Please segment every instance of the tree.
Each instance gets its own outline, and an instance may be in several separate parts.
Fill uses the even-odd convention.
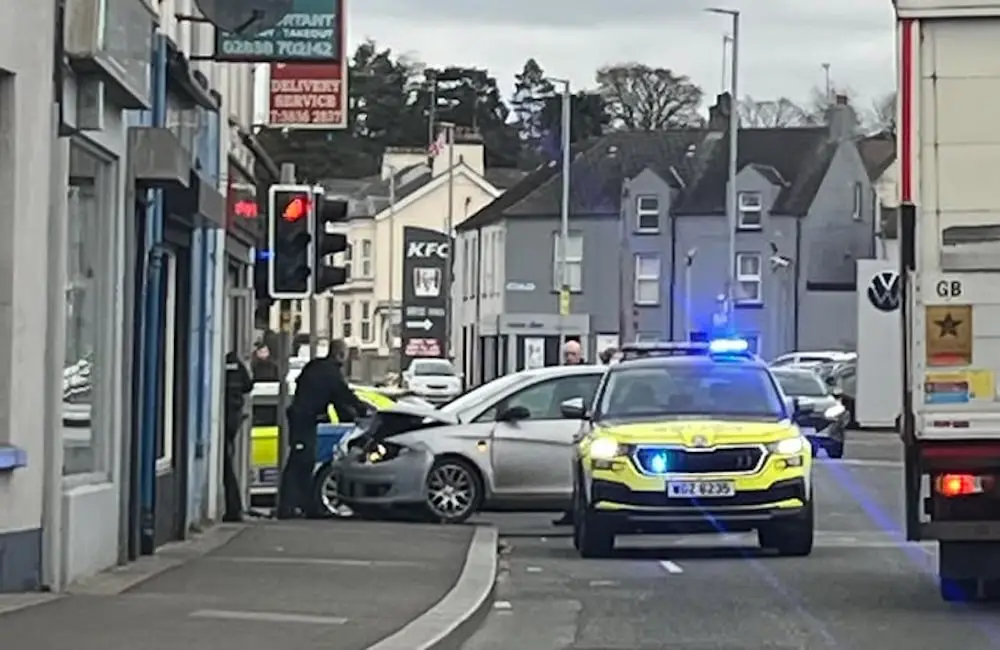
[[[520,147],[516,129],[507,124],[509,110],[503,100],[495,79],[484,69],[452,66],[442,69],[427,69],[424,76],[432,82],[415,93],[417,103],[425,107],[432,102],[429,93],[434,92],[435,120],[451,122],[458,126],[477,130],[482,136],[487,156],[487,164],[491,166],[514,166],[517,162]]]
[[[698,111],[704,92],[686,76],[664,68],[655,68],[639,63],[630,62],[606,66],[597,71],[596,78],[599,92],[606,102],[613,126],[636,130],[656,130],[691,126],[704,122]]]
[[[554,86],[545,76],[543,69],[534,58],[528,58],[521,72],[515,75],[514,93],[511,102],[511,107],[515,123],[521,141],[533,150],[545,131],[542,119],[547,103],[555,94]]]
[[[807,111],[789,99],[783,97],[776,100],[759,101],[747,96],[736,104],[741,126],[747,128],[780,128],[804,126],[811,124],[811,117]]]
[[[864,121],[867,129],[875,132],[896,133],[897,92],[893,91],[879,97],[874,100],[872,108],[865,117]]]
[[[570,143],[575,143],[602,135],[606,130],[611,121],[604,98],[596,92],[581,91],[571,96],[570,107]],[[540,120],[544,136],[540,139],[538,148],[540,155],[540,161],[557,159],[561,153],[562,131],[562,109],[563,99],[562,95],[555,95],[546,100]]]

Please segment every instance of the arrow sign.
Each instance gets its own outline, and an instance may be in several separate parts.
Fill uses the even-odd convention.
[[[405,326],[409,329],[420,329],[428,331],[432,328],[433,324],[429,319],[426,319],[422,321],[407,321]]]

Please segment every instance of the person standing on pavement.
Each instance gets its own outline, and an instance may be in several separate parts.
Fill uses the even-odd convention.
[[[245,416],[244,409],[246,397],[252,390],[254,383],[246,367],[234,350],[226,355],[225,395],[226,399],[224,420],[225,438],[225,447],[223,457],[223,482],[225,505],[223,521],[230,522],[238,522],[243,520],[243,504],[240,486],[236,472],[236,443]]]
[[[570,340],[566,342],[563,347],[563,357],[564,365],[581,365],[584,363],[583,359],[582,348],[579,342]],[[560,526],[572,525],[573,521],[573,513],[571,508],[562,514],[562,516],[553,521],[553,525]]]
[[[289,430],[289,455],[281,474],[277,517],[281,519],[317,515],[313,512],[312,493],[313,474],[316,460],[317,428],[318,420],[326,414],[329,406],[333,405],[341,421],[355,421],[367,413],[369,407],[352,392],[344,376],[343,365],[346,358],[347,348],[342,340],[333,340],[329,345],[328,356],[314,358],[305,365],[296,380],[296,390],[287,414]]]
[[[267,382],[278,381],[280,376],[278,364],[271,355],[270,349],[265,342],[261,342],[256,348],[251,367],[254,381]]]

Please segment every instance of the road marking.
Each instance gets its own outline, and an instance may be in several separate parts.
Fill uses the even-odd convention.
[[[298,564],[343,567],[363,567],[368,568],[381,566],[394,567],[417,566],[416,562],[350,559],[303,557],[264,557],[242,556],[210,556],[203,559],[213,561],[252,564],[281,564],[285,565]]]
[[[903,463],[899,461],[879,460],[847,459],[817,459],[817,465],[840,465],[856,467],[898,468],[903,467]]]
[[[496,601],[494,604],[494,609],[501,610],[508,610],[512,609],[512,604],[508,601]]]
[[[192,612],[189,616],[196,618],[272,623],[335,625],[342,625],[348,622],[347,618],[337,617],[260,611],[238,610],[225,610],[205,609]]]
[[[615,586],[619,584],[617,581],[611,580],[592,580],[589,582],[589,586],[594,587],[600,587]]]
[[[525,570],[529,573],[540,573],[544,570],[540,567],[532,566],[530,566]]]
[[[663,560],[658,563],[669,573],[672,574],[678,574],[683,573],[683,569],[679,565],[674,562],[667,560]]]

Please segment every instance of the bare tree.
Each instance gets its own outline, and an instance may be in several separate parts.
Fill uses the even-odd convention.
[[[664,68],[654,68],[640,63],[630,62],[606,66],[597,71],[596,78],[599,92],[607,104],[609,114],[615,127],[638,130],[656,130],[690,126],[703,123],[703,118],[698,112],[704,92],[686,76]]]
[[[750,128],[781,128],[805,126],[812,124],[810,115],[806,110],[791,100],[783,97],[776,100],[761,101],[755,100],[751,96],[747,96],[738,102],[737,109],[739,114],[741,127]]]
[[[895,133],[896,127],[897,93],[894,90],[875,99],[871,109],[864,117],[864,122],[867,129],[874,132]]]

